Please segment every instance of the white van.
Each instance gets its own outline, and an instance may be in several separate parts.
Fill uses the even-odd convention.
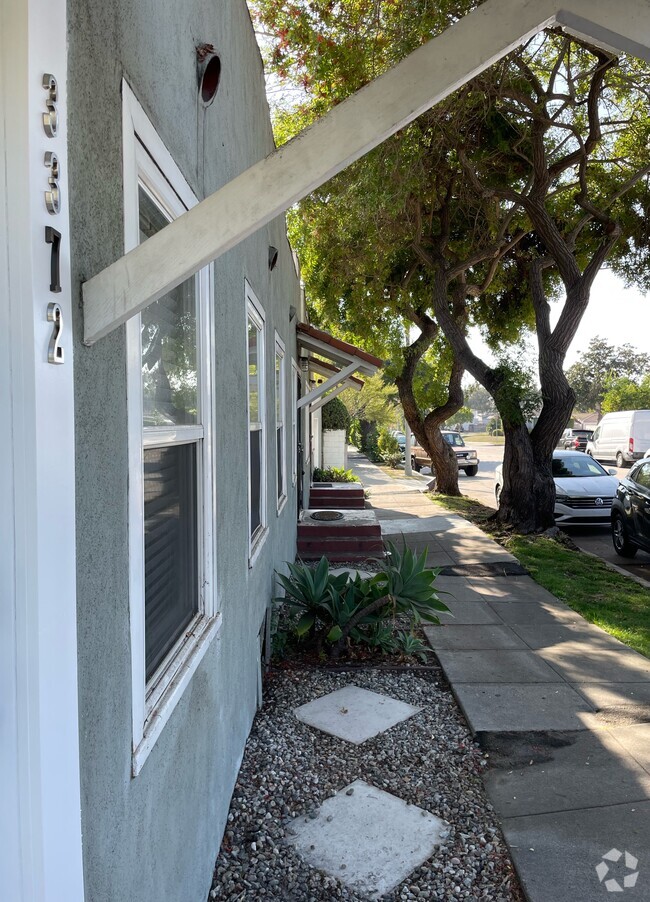
[[[619,468],[641,458],[650,447],[650,410],[634,410],[632,411],[622,411],[605,414],[595,430],[591,439],[587,444],[586,452],[597,460],[615,462]]]

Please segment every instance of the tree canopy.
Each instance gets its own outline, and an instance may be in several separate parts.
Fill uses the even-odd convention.
[[[468,371],[494,398],[506,432],[501,518],[528,531],[553,524],[554,488],[550,466],[551,452],[573,408],[574,394],[564,374],[564,357],[586,309],[593,280],[605,261],[642,287],[650,281],[647,222],[650,209],[648,145],[650,80],[645,63],[613,56],[557,31],[548,31],[534,37],[304,200],[292,222],[292,237],[303,262],[306,285],[318,315],[346,330],[353,340],[396,344],[403,316],[420,326],[423,335],[405,352],[400,388],[403,405],[425,425],[407,388],[425,351],[443,335],[451,350],[449,405],[458,407],[462,370]],[[274,74],[299,87],[300,99],[278,116],[278,135],[281,142],[468,11],[476,3],[375,0],[293,2],[288,7],[275,0],[256,0],[259,19],[267,29]],[[504,355],[496,367],[475,354],[467,339],[468,325],[479,325],[490,347],[502,351],[528,330],[536,331],[542,411],[530,437],[526,427],[529,386],[515,355]],[[551,326],[550,303],[563,305],[556,326]]]
[[[585,351],[581,353],[580,359],[567,370],[567,378],[575,394],[575,403],[578,410],[588,412],[602,409],[603,399],[612,386],[612,380],[626,379],[634,384],[650,371],[650,354],[642,352],[628,343],[617,347],[600,337],[595,337],[590,342]]]

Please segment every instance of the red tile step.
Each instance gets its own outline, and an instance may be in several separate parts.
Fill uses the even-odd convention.
[[[324,509],[364,509],[365,505],[364,489],[360,484],[333,484],[313,484],[310,488],[309,505],[311,509],[317,508]]]

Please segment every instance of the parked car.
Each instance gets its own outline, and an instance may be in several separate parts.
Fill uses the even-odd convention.
[[[618,483],[614,470],[607,470],[597,461],[578,451],[555,450],[552,456],[552,470],[556,491],[556,496],[554,513],[556,522],[569,524],[588,523],[608,523]],[[498,464],[495,473],[495,498],[499,505],[503,481],[503,464]]]
[[[594,431],[593,435],[587,446],[587,453],[598,460],[615,462],[618,467],[622,467],[642,458],[646,449],[650,447],[650,410],[636,410],[609,413],[604,416]]]
[[[398,430],[391,430],[391,435],[393,435],[397,441],[401,452],[403,454],[405,450],[406,438],[405,434]]]
[[[590,430],[575,428],[567,428],[564,431],[557,444],[557,448],[567,450],[586,451],[587,443],[592,437],[594,431]]]
[[[443,439],[454,448],[456,454],[459,470],[463,469],[466,475],[473,477],[477,474],[480,461],[475,450],[467,448],[461,435],[455,431],[445,430],[442,433]],[[413,470],[420,471],[424,466],[431,467],[431,460],[422,447],[415,443],[411,449],[411,459]]]
[[[650,553],[650,461],[647,456],[635,464],[625,478],[620,481],[611,512],[612,539],[615,551],[622,557],[632,558],[640,548]]]

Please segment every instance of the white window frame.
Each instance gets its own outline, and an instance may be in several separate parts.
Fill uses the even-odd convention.
[[[137,776],[220,627],[221,618],[216,590],[214,527],[215,496],[213,478],[213,371],[214,341],[211,302],[213,291],[211,268],[207,267],[197,274],[197,351],[199,407],[202,423],[196,426],[143,428],[140,316],[133,317],[126,323],[127,345],[127,391],[129,488],[128,493],[129,523],[129,578],[132,690],[132,775]],[[143,453],[145,447],[190,443],[197,443],[197,529],[199,602],[197,613],[147,684],[146,678],[145,643],[144,527],[144,486]],[[173,218],[199,202],[127,84],[123,80],[123,159],[125,248],[127,252],[139,244],[139,186],[145,187],[167,215]]]
[[[249,567],[252,567],[260,552],[268,533],[267,494],[267,469],[268,465],[267,450],[267,430],[266,359],[266,319],[264,310],[249,282],[245,280],[246,309],[247,313],[245,334],[246,342],[245,348],[247,397],[247,444],[248,518],[249,552]],[[248,323],[250,319],[261,332],[258,347],[258,406],[262,436],[260,459],[260,524],[255,533],[251,535],[250,526],[252,498],[250,474],[251,470],[250,439],[250,386],[248,376]]]
[[[292,420],[291,424],[292,446],[292,487],[296,487],[298,474],[298,402],[299,398],[298,385],[301,378],[301,371],[296,361],[292,359],[291,374],[291,412]]]
[[[277,465],[276,469],[276,488],[277,514],[279,515],[286,504],[288,488],[287,481],[287,465],[286,458],[287,438],[286,433],[287,427],[286,418],[286,352],[285,345],[277,332],[275,332],[274,386],[276,393],[278,381],[276,374],[278,357],[280,361],[280,371],[279,378],[280,396],[279,401],[280,417],[278,421],[278,400],[276,396],[275,419],[275,443],[277,455],[277,430],[282,426],[282,441],[280,465],[281,469],[283,490],[281,494],[277,482]]]

